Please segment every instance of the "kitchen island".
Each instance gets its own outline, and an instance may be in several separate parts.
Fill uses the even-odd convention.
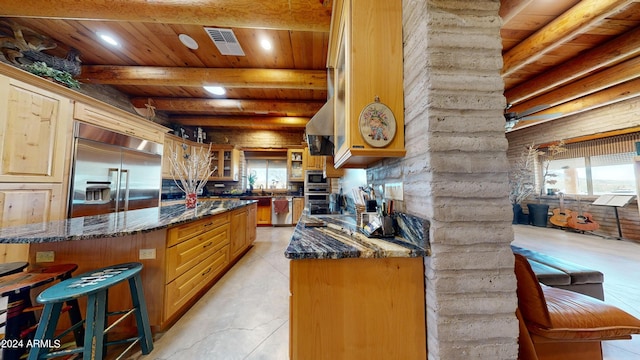
[[[399,213],[397,235],[390,238],[368,238],[357,229],[354,216],[318,215],[313,216],[303,215],[296,227],[285,253],[290,262],[290,360],[306,359],[426,359],[426,328],[424,270],[423,259],[429,252],[427,239],[428,225],[426,221]]]
[[[11,244],[30,244],[29,259],[31,266],[44,266],[60,263],[74,263],[78,265],[77,274],[109,265],[135,261],[143,264],[142,279],[152,331],[161,331],[176,320],[230,268],[250,247],[256,236],[256,201],[229,199],[212,201],[200,201],[196,209],[188,209],[182,204],[128,211],[119,213],[84,217],[0,229],[0,243]],[[109,307],[111,311],[131,306],[126,284],[120,284],[110,290]],[[131,320],[124,329],[134,326]]]

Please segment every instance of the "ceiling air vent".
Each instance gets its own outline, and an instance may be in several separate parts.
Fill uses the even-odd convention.
[[[204,29],[210,37],[222,55],[245,56],[245,54],[242,49],[235,35],[231,29],[209,28],[204,28]]]

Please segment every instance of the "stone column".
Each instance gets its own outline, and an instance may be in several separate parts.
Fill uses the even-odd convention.
[[[431,256],[425,259],[426,304],[429,359],[517,359],[518,324],[514,314],[517,304],[513,257],[509,245],[513,239],[511,206],[509,201],[508,168],[506,152],[508,145],[504,135],[502,65],[499,9],[500,0],[403,0],[405,131],[407,156],[399,160],[384,161],[368,170],[368,180],[375,184],[402,181],[404,185],[404,199],[401,210],[430,220]]]

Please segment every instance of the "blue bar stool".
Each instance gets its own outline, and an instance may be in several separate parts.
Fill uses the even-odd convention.
[[[83,359],[103,359],[106,351],[106,346],[127,343],[131,343],[123,352],[123,354],[130,350],[136,343],[140,343],[142,354],[149,354],[153,349],[153,344],[147,310],[142,287],[140,272],[143,266],[139,263],[134,262],[115,265],[88,272],[61,282],[43,291],[36,300],[44,305],[41,320],[36,331],[33,346],[30,351],[28,359],[33,360],[69,355],[79,353],[83,353]],[[56,337],[54,333],[56,329],[62,304],[70,299],[75,299],[87,296],[87,306],[85,320],[75,324]],[[128,279],[133,308],[114,312],[107,312],[108,289],[113,286]],[[135,315],[138,332],[137,337],[110,342],[106,341],[106,333],[126,317],[133,314]],[[59,338],[85,323],[84,345],[71,349],[56,349],[59,345]],[[106,328],[107,316],[121,315],[112,325]]]

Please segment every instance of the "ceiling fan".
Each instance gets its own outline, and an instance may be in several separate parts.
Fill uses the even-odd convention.
[[[525,120],[543,120],[558,117],[561,113],[548,114],[536,115],[530,115],[535,113],[546,109],[550,107],[549,105],[543,104],[535,106],[527,110],[520,113],[512,112],[507,111],[514,105],[509,103],[505,106],[504,116],[506,121],[505,128],[506,132],[514,128],[513,127],[521,121]]]

